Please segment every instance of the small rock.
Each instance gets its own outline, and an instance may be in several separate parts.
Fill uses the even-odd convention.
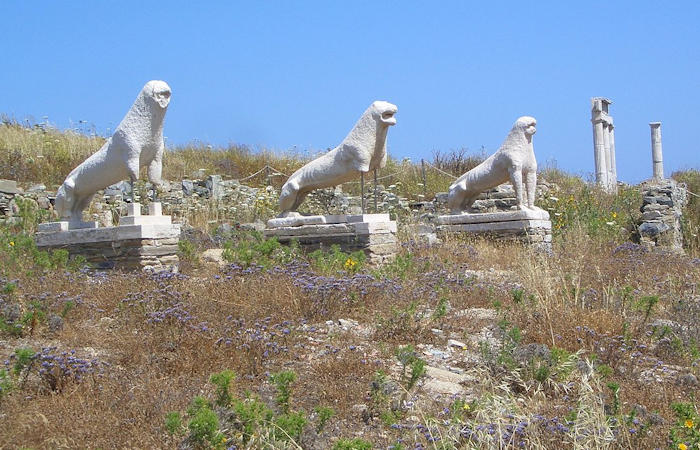
[[[696,376],[690,373],[686,373],[678,376],[677,380],[677,384],[684,386],[690,387],[694,387],[698,386],[698,380]]]
[[[658,222],[644,222],[639,226],[638,230],[641,235],[655,236],[669,230],[671,228],[664,223]]]
[[[467,347],[468,346],[464,343],[460,341],[453,339],[449,339],[448,342],[448,346],[452,347],[456,347],[460,349],[466,349]]]
[[[51,203],[48,197],[42,196],[37,198],[37,203],[39,207],[40,208],[46,210],[50,209],[51,205]]]
[[[194,190],[194,185],[193,181],[189,180],[182,180],[182,190],[185,195],[189,196],[193,194]]]
[[[46,190],[46,186],[43,184],[34,184],[26,191],[29,192],[37,192],[44,191]]]
[[[453,395],[459,395],[465,393],[465,388],[460,383],[474,381],[473,378],[463,374],[458,374],[442,369],[430,366],[426,366],[426,378],[423,387],[425,390],[434,394]]]
[[[356,404],[352,406],[352,410],[353,412],[361,414],[368,410],[368,406],[365,404]]]
[[[257,221],[258,222],[247,223],[241,224],[240,227],[242,230],[249,231],[256,231],[263,232],[266,227],[266,226],[263,222]]]
[[[111,328],[115,321],[116,320],[110,317],[102,317],[99,322],[100,327],[107,328]]]
[[[201,255],[201,260],[205,262],[214,263],[223,266],[227,264],[223,256],[224,249],[209,249],[204,251]]]
[[[359,326],[359,324],[356,320],[348,319],[339,319],[338,322],[341,327],[346,331],[352,328]]]

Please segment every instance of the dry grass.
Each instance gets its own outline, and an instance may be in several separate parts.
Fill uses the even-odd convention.
[[[656,318],[674,319],[673,300],[696,295],[700,269],[687,258],[663,254],[614,252],[614,247],[573,234],[558,242],[550,258],[515,245],[494,245],[485,241],[449,242],[438,248],[414,248],[404,273],[392,266],[374,276],[385,280],[385,287],[348,297],[347,290],[320,295],[294,285],[291,273],[223,271],[207,266],[192,266],[187,276],[166,279],[139,274],[112,274],[105,277],[51,273],[51,289],[47,292],[45,279],[18,274],[20,289],[11,297],[3,296],[3,303],[19,303],[26,309],[32,300],[41,299],[50,311],[60,311],[61,299],[82,298],[66,316],[62,330],[53,333],[44,321],[22,337],[5,336],[0,353],[6,359],[16,348],[54,346],[110,364],[80,383],[68,382],[58,391],[51,390],[34,371],[22,389],[3,397],[0,409],[4,425],[0,431],[0,445],[7,448],[141,447],[175,446],[180,441],[164,431],[163,418],[169,411],[184,411],[194,395],[212,395],[213,387],[206,382],[210,374],[228,368],[237,371],[236,393],[249,389],[271,401],[273,391],[265,374],[289,368],[298,373],[293,408],[308,411],[319,405],[332,406],[338,414],[332,419],[332,436],[317,437],[327,446],[337,436],[352,436],[359,430],[378,445],[389,445],[402,435],[374,418],[369,420],[353,406],[367,403],[374,372],[393,368],[393,347],[408,344],[441,344],[450,334],[465,339],[489,324],[456,313],[471,308],[490,308],[522,331],[522,343],[539,343],[575,352],[613,368],[602,380],[574,381],[570,399],[555,390],[524,391],[516,386],[538,386],[523,378],[507,378],[505,372],[479,387],[484,407],[498,394],[524,418],[536,414],[561,417],[585,397],[591,406],[586,408],[577,426],[608,419],[600,408],[613,398],[604,385],[612,380],[620,385],[621,416],[639,404],[666,417],[666,425],[654,425],[647,434],[632,435],[622,427],[613,444],[624,449],[663,446],[671,417],[670,402],[689,399],[694,389],[669,381],[651,384],[640,380],[641,372],[653,364],[629,357],[617,335],[654,347],[656,339],[646,334],[648,322]],[[558,442],[578,442],[573,434],[557,435],[531,425],[530,444],[554,449]],[[365,335],[325,327],[325,321],[351,317],[368,329]],[[681,348],[663,359],[665,365],[693,372],[691,353]],[[645,295],[658,295],[661,300],[646,322],[635,301]],[[166,316],[162,322],[149,322],[156,312],[179,305],[179,313]],[[447,299],[449,307],[443,318],[434,315],[441,296]],[[524,300],[515,303],[513,289],[524,289]],[[621,294],[628,285],[635,297],[626,301]],[[439,412],[422,409],[419,413],[427,418]],[[496,420],[490,416],[475,416],[468,420]],[[453,439],[450,429],[434,429]],[[444,337],[434,335],[432,328],[442,328]],[[593,338],[581,330],[585,327],[595,331]],[[463,271],[476,270],[476,279]],[[651,349],[643,355],[655,357]]]

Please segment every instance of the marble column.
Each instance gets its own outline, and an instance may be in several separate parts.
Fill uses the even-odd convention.
[[[615,148],[614,129],[614,125],[611,120],[609,127],[609,145],[610,159],[611,163],[610,170],[611,181],[614,191],[617,192],[617,182],[616,159]]]
[[[605,130],[604,129],[604,124],[602,120],[593,121],[594,137],[594,150],[595,168],[596,182],[601,186],[605,187],[607,184],[607,173],[605,152],[604,137]]]
[[[653,165],[653,179],[659,180],[664,179],[661,135],[661,122],[652,122],[649,123],[651,130],[652,157]]]
[[[613,186],[611,174],[611,163],[610,144],[609,137],[610,139],[609,128],[609,123],[605,122],[603,127],[604,131],[603,134],[604,150],[605,160],[606,180],[605,187],[608,192]]]
[[[611,142],[611,134],[609,128],[613,121],[608,114],[609,106],[612,102],[604,97],[595,97],[591,99],[591,121],[593,125],[594,149],[595,169],[596,183],[603,189],[607,191],[615,190],[616,183],[612,181],[611,171],[613,162],[611,151],[611,145],[615,145]]]

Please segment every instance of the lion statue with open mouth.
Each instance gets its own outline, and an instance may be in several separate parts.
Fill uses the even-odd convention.
[[[307,195],[313,190],[336,186],[356,178],[362,173],[367,173],[375,169],[384,167],[387,159],[386,142],[388,128],[396,123],[397,106],[384,101],[375,101],[367,109],[344,140],[334,149],[305,165],[293,173],[282,187],[280,198],[281,217],[286,217],[299,215],[296,211]]]

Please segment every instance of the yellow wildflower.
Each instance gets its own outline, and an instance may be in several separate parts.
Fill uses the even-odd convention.
[[[353,258],[349,258],[345,261],[344,266],[346,270],[350,270],[354,269],[357,265],[357,262],[352,259]]]
[[[465,411],[469,411],[470,409],[470,405],[467,403],[464,404],[462,409]]]
[[[681,443],[678,445],[678,449],[681,450],[686,450],[688,449],[687,445],[683,444],[685,443]]]
[[[687,419],[685,422],[685,427],[689,428],[693,428],[694,424],[694,423],[691,419]]]
[[[12,248],[15,244],[14,241],[10,241],[9,244]]]
[[[612,212],[612,217],[613,219],[617,218],[617,214],[616,212]]]

